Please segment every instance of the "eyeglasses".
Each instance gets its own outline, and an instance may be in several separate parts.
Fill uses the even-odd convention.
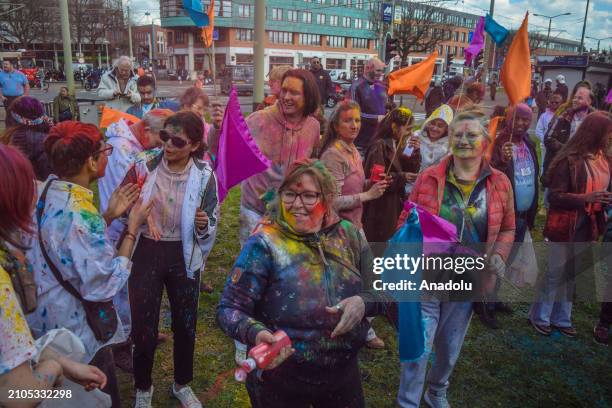
[[[174,146],[179,149],[183,148],[187,145],[191,143],[191,142],[185,140],[177,136],[171,135],[168,131],[164,130],[160,130],[159,135],[160,139],[165,143],[167,143],[170,139],[172,142],[173,146]]]
[[[299,197],[302,202],[303,206],[311,206],[317,203],[322,193],[307,191],[301,193],[297,193],[293,191],[289,190],[283,190],[280,195],[281,200],[286,204],[293,204],[296,200]]]
[[[320,65],[320,62],[318,61],[312,61],[312,64],[315,65]]]
[[[107,156],[107,157],[111,155],[114,149],[114,146],[110,145],[106,145],[103,148],[95,152],[94,152],[92,156],[96,156],[100,154],[103,154]]]

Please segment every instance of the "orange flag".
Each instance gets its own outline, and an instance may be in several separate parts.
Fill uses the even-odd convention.
[[[530,54],[528,34],[528,12],[527,12],[520,28],[516,34],[510,46],[501,70],[501,81],[512,105],[519,103],[529,96],[531,92],[531,69]]]
[[[497,130],[499,123],[503,117],[501,116],[496,116],[491,119],[489,123],[488,130],[491,141],[487,150],[486,155],[486,159],[489,161],[492,155],[494,144],[496,138],[497,132]]]
[[[99,128],[108,128],[112,124],[117,122],[121,119],[125,119],[127,121],[132,123],[136,123],[141,122],[139,118],[130,114],[110,108],[105,106],[102,111],[102,114],[99,126]]]
[[[214,2],[215,1],[211,0],[209,8],[207,12],[209,20],[209,25],[202,28],[201,36],[204,44],[204,48],[208,48],[212,46],[213,39],[214,21]]]
[[[401,92],[415,95],[419,100],[423,100],[431,81],[435,66],[436,60],[438,53],[436,49],[428,58],[418,63],[391,73],[389,76],[389,85],[388,94],[391,95]]]

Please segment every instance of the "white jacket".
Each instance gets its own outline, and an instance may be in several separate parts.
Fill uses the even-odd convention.
[[[130,98],[115,96],[114,92],[121,92],[115,71],[113,70],[102,75],[97,91],[98,96],[104,99],[107,107],[125,112],[128,108],[134,104],[140,103],[141,99],[137,89],[137,85],[138,75],[132,75],[129,79],[123,93],[127,94],[132,93]]]
[[[191,166],[183,202],[181,216],[181,239],[183,246],[183,252],[187,275],[191,279],[195,279],[195,273],[203,269],[207,258],[215,241],[219,218],[219,206],[216,176],[208,163],[202,160],[193,158],[194,165]],[[159,166],[163,157],[163,150],[150,161],[138,160],[134,163],[135,174],[138,180],[144,180],[141,192],[141,197],[145,203],[149,202],[153,196],[156,177]],[[196,231],[195,224],[195,214],[198,207],[207,213],[209,220],[208,227],[203,231]],[[146,228],[146,224],[140,228],[138,240]]]

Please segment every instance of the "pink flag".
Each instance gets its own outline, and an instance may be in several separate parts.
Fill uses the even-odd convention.
[[[215,170],[218,179],[219,201],[222,202],[226,196],[229,189],[246,179],[265,170],[270,167],[271,163],[259,149],[252,137],[242,114],[236,90],[233,86],[226,108],[222,124]]]
[[[484,38],[484,34],[485,18],[481,16],[478,20],[472,38],[470,45],[464,50],[465,57],[465,61],[466,65],[469,65],[471,61],[484,47],[485,40]]]

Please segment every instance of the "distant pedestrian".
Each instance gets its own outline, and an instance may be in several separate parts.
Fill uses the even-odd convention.
[[[97,90],[98,96],[105,99],[105,105],[111,108],[125,112],[132,104],[140,103],[140,96],[137,90],[137,84],[138,76],[133,70],[132,62],[130,58],[126,56],[121,56],[114,62],[112,71],[103,75]]]
[[[2,98],[6,114],[5,124],[7,128],[14,125],[15,123],[9,112],[9,108],[12,102],[17,98],[23,95],[29,95],[29,83],[27,77],[22,72],[15,70],[11,61],[5,60],[2,63],[2,72],[0,72],[0,86],[2,93]]]
[[[497,75],[498,74],[493,73],[490,80],[489,81],[490,95],[491,101],[495,101],[495,98],[499,81]]]
[[[272,68],[268,75],[268,85],[270,89],[270,92],[258,106],[256,110],[260,110],[275,104],[279,97],[281,92],[281,82],[283,75],[289,70],[293,68],[289,65],[283,65],[279,66]]]
[[[360,154],[364,155],[366,150],[374,139],[377,126],[386,114],[386,105],[388,100],[387,93],[387,89],[381,81],[384,71],[385,65],[379,58],[375,57],[366,62],[363,76],[352,83],[350,98],[359,104],[362,122],[360,131],[355,141],[355,146],[359,150]]]
[[[334,86],[330,76],[328,72],[322,68],[320,57],[313,57],[310,62],[310,71],[315,78],[319,90],[321,105],[325,106],[329,95],[333,94],[334,90]]]
[[[53,99],[53,119],[55,123],[57,123],[69,120],[80,121],[80,113],[78,104],[74,95],[70,95],[67,87],[61,87],[58,95]]]
[[[179,110],[180,107],[178,102],[170,100],[159,101],[156,96],[156,84],[154,78],[147,75],[145,75],[138,78],[136,85],[141,100],[127,109],[127,113],[128,113],[142,119],[144,115],[154,109],[168,109],[175,112]]]
[[[439,79],[434,81],[433,86],[430,86],[425,96],[425,105],[426,117],[429,117],[437,108],[443,104],[444,99],[445,99],[441,81]]]
[[[444,102],[447,103],[454,96],[456,92],[461,86],[463,82],[463,77],[457,73],[456,75],[446,80],[443,85],[443,88],[445,100]]]
[[[545,112],[549,105],[549,100],[553,94],[552,85],[552,79],[548,78],[544,82],[544,86],[542,90],[537,93],[535,102],[538,109],[538,120],[541,115]],[[559,92],[558,94],[562,96]]]
[[[556,76],[556,87],[555,91],[557,91],[561,94],[563,98],[563,102],[567,101],[569,91],[566,82],[564,75],[560,74]]]

